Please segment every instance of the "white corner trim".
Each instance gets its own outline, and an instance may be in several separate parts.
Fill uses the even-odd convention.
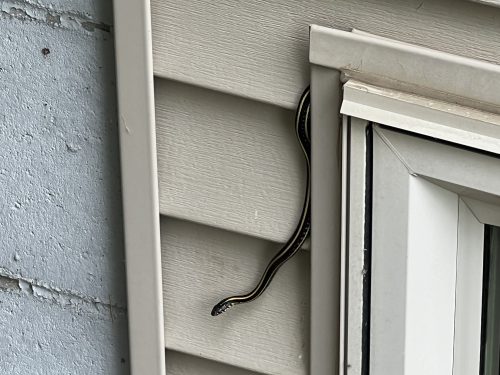
[[[411,92],[416,92],[425,96],[450,97],[455,101],[462,102],[459,98],[463,98],[471,106],[500,113],[500,66],[482,61],[454,55],[426,48],[372,36],[366,33],[354,33],[313,25],[310,32],[310,63],[339,70],[348,76],[366,82],[397,89],[410,88]]]
[[[424,135],[500,154],[500,115],[437,100],[427,98],[391,89],[378,87],[353,80],[349,80],[344,86],[344,92],[341,113],[347,115],[409,131],[417,132]]]
[[[118,106],[124,217],[130,352],[132,375],[165,375],[165,355],[161,277],[159,221],[154,104],[151,29],[149,0],[114,0],[115,41],[118,94]]]

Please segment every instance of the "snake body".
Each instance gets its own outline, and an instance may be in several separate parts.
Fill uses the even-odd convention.
[[[306,190],[303,207],[299,222],[290,238],[269,263],[256,287],[252,291],[247,294],[229,297],[222,300],[213,307],[211,314],[213,316],[219,315],[231,307],[238,304],[250,302],[259,297],[266,289],[280,267],[298,252],[310,231],[310,151],[311,147],[310,142],[310,91],[308,87],[301,96],[297,110],[295,120],[295,124],[296,134],[304,154],[307,165],[306,180]]]

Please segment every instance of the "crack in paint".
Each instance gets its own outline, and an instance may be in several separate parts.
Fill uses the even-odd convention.
[[[78,307],[82,305],[92,306],[99,311],[104,311],[109,312],[112,320],[119,315],[123,315],[127,312],[126,308],[117,304],[112,302],[110,297],[108,302],[104,302],[97,298],[85,295],[75,291],[59,288],[15,274],[0,266],[0,289],[6,290],[12,292],[23,293],[31,295],[34,297],[55,303],[61,306],[71,306]]]
[[[86,15],[81,13],[69,11],[60,11],[49,9],[43,6],[31,3],[24,0],[6,0],[0,2],[0,13],[2,17],[14,18],[23,21],[35,22],[47,25],[54,28],[60,28],[70,30],[77,30],[81,31],[82,29],[86,32],[94,32],[98,30],[108,33],[112,32],[112,26],[101,22],[96,22]]]

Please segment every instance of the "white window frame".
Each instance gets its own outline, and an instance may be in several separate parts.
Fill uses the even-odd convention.
[[[126,265],[129,331],[130,367],[132,375],[165,375],[165,349],[164,336],[159,213],[156,152],[152,49],[150,5],[149,0],[114,0],[115,42],[118,95],[118,112],[120,143]]]
[[[371,221],[371,262],[368,287],[371,292],[370,317],[370,374],[406,373],[447,374],[473,374],[479,372],[483,268],[482,260],[484,224],[500,225],[500,214],[497,208],[500,202],[500,159],[454,146],[420,138],[411,133],[402,133],[372,124],[365,120],[350,118],[349,131],[349,189],[352,193],[346,203],[349,209],[347,242],[348,262],[347,321],[348,331],[346,348],[350,374],[361,374],[362,310],[366,261],[364,256],[365,220],[365,159],[373,159]],[[366,128],[370,128],[373,134],[367,138]],[[474,198],[489,201],[482,204]],[[368,142],[373,143],[373,147],[367,147]],[[419,358],[426,358],[425,364]],[[487,193],[495,195],[487,198]]]
[[[406,123],[415,132],[482,150],[499,153],[500,128],[497,116],[500,106],[500,66],[386,39],[356,31],[348,32],[312,25],[310,32],[311,91],[312,103],[312,167],[311,300],[311,374],[333,373],[345,374],[347,365],[344,361],[345,339],[345,259],[346,231],[345,223],[347,194],[360,194],[360,191],[347,191],[346,146],[346,132],[342,132],[341,100],[344,94],[343,112],[347,115],[385,124],[397,128]],[[365,95],[355,90],[350,93],[360,94],[365,102],[364,113],[353,114],[348,111],[347,91],[343,91],[343,84],[353,78],[374,89]],[[453,112],[446,116],[446,108],[432,109],[432,99],[446,104],[455,103],[454,109],[461,108],[457,115],[464,121],[452,121]],[[402,98],[379,93],[411,93]],[[400,121],[402,117],[420,120],[413,123]],[[394,111],[395,103],[400,112]],[[349,89],[357,90],[352,84]],[[436,114],[441,116],[435,122]]]

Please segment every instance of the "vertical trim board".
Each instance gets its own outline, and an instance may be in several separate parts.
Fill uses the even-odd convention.
[[[310,374],[333,374],[339,372],[340,334],[340,257],[341,199],[341,119],[339,115],[341,98],[340,73],[317,66],[312,66],[311,75],[312,121],[311,128],[312,144],[311,169],[311,317]]]
[[[161,287],[161,270],[159,224],[154,107],[150,11],[148,0],[114,0],[116,62],[117,68],[118,106],[124,217],[130,352],[132,375],[165,375],[165,350],[163,334],[163,309]]]

